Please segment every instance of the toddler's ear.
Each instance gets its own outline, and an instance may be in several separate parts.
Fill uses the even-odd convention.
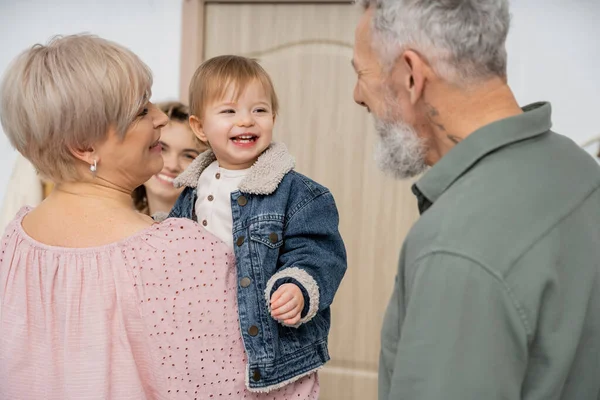
[[[204,132],[202,123],[200,119],[194,115],[189,116],[189,123],[192,130],[195,135],[200,141],[204,143],[208,143],[207,137],[206,136]]]

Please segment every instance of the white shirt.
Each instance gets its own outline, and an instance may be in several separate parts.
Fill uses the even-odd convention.
[[[195,204],[195,210],[197,221],[209,231],[231,247],[233,247],[232,229],[233,221],[231,207],[231,193],[237,190],[240,183],[247,174],[250,169],[238,170],[229,170],[219,167],[218,161],[215,161],[202,172],[198,181],[197,190],[197,200]]]

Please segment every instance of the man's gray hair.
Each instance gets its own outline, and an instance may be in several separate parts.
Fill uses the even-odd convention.
[[[505,43],[510,23],[509,0],[358,0],[366,8],[372,7],[374,12],[372,24],[374,47],[378,52],[384,67],[390,68],[398,56],[406,49],[413,49],[425,57],[438,75],[450,82],[461,85],[472,83],[496,76],[506,78],[507,58]]]

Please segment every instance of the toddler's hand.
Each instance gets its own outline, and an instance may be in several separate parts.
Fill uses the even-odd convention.
[[[304,307],[304,297],[299,287],[292,283],[282,285],[275,291],[271,297],[271,316],[275,319],[288,325],[295,325],[301,320],[301,313]]]

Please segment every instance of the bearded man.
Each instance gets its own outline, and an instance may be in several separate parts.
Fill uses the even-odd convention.
[[[600,400],[600,169],[594,160],[570,140],[551,131],[551,104],[542,102],[520,107],[507,83],[505,42],[509,27],[509,0],[364,0],[364,12],[357,27],[353,62],[358,78],[354,93],[355,101],[373,113],[380,141],[376,155],[383,170],[400,179],[424,174],[413,187],[421,215],[403,243],[393,294],[386,313],[381,336],[379,400],[550,400]],[[569,79],[565,75],[552,84]]]

